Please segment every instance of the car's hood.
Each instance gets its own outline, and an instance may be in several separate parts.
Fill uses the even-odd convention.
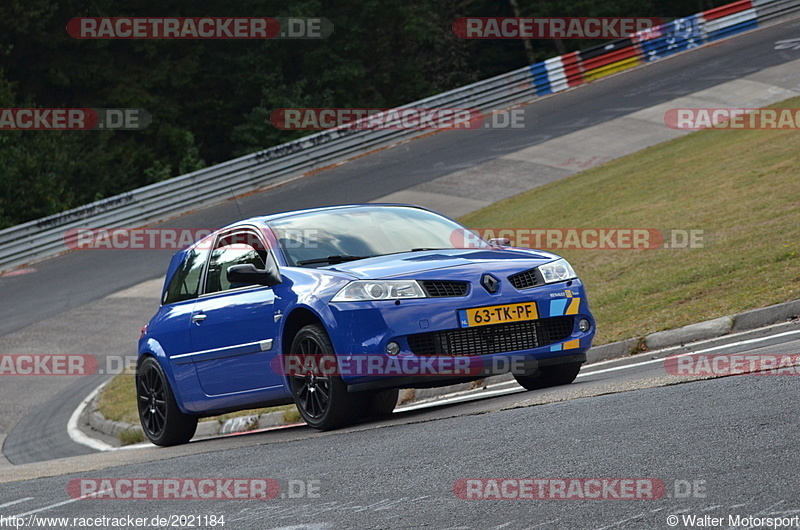
[[[372,279],[409,276],[419,273],[456,267],[479,267],[487,271],[515,271],[534,267],[558,259],[556,255],[547,252],[536,250],[509,248],[500,249],[455,249],[412,252],[383,256],[341,264],[324,268],[349,274],[362,279]]]

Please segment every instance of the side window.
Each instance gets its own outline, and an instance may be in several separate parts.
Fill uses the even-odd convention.
[[[176,271],[169,283],[162,301],[164,304],[168,304],[192,299],[197,297],[203,269],[208,253],[208,249],[196,249],[187,253],[187,254],[180,266]]]
[[[205,294],[223,291],[240,287],[240,285],[230,283],[227,278],[227,269],[233,265],[252,264],[259,269],[265,269],[266,250],[263,245],[255,235],[248,232],[244,233],[240,232],[219,239],[212,252],[206,279]]]

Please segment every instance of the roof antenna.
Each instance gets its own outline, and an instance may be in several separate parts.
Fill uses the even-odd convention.
[[[238,212],[239,214],[239,220],[241,220],[245,219],[245,218],[240,207],[240,205],[237,197],[233,191],[233,189],[229,187],[229,190],[231,193]]]

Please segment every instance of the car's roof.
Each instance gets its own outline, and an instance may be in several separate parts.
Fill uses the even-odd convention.
[[[365,204],[356,204],[332,206],[290,211],[255,217],[247,220],[237,222],[236,224],[250,222],[256,222],[267,223],[274,220],[312,213],[325,212],[331,212],[349,209],[384,207],[401,207],[418,209],[422,210],[431,211],[423,207],[414,205],[395,203],[369,203]]]

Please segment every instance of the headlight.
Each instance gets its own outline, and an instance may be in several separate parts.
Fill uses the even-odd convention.
[[[361,280],[351,282],[343,288],[333,297],[332,302],[345,302],[362,301],[425,298],[426,296],[419,284],[413,280]]]
[[[560,259],[553,262],[540,266],[539,269],[546,283],[550,283],[568,280],[577,277],[576,273],[568,262],[564,259]]]

